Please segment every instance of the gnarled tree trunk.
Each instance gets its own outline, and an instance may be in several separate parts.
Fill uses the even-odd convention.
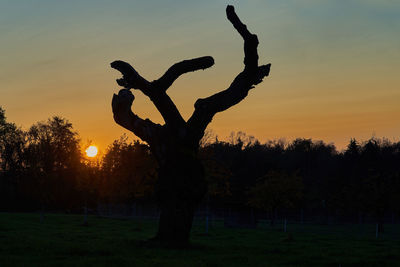
[[[238,103],[246,97],[249,91],[265,77],[269,74],[271,64],[258,66],[258,56],[257,52],[258,40],[256,35],[250,33],[237,16],[232,5],[226,9],[228,19],[243,38],[245,55],[243,72],[239,73],[230,86],[225,90],[206,98],[196,100],[194,112],[187,122],[183,119],[175,105],[166,92],[175,80],[184,73],[211,67],[214,63],[213,58],[208,56],[183,61],[175,64],[160,78],[151,83],[138,74],[134,68],[124,61],[114,61],[110,66],[123,73],[123,78],[117,80],[118,84],[124,88],[119,91],[118,95],[114,94],[112,102],[112,108],[116,123],[131,131],[144,141],[148,143],[152,152],[155,156],[159,166],[158,173],[159,177],[156,191],[161,211],[158,232],[154,239],[167,244],[184,245],[188,243],[195,210],[206,193],[206,185],[203,167],[198,157],[199,143],[204,134],[206,128],[216,113],[223,111]],[[129,89],[138,89],[148,96],[159,111],[165,121],[164,125],[155,124],[148,119],[144,120],[137,116],[131,109],[134,97]]]

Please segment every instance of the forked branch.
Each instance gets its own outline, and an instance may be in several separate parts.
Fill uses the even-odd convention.
[[[270,69],[270,64],[258,66],[258,52],[257,54],[258,39],[256,35],[249,32],[245,24],[242,23],[236,14],[233,6],[228,5],[226,11],[227,17],[244,40],[244,52],[245,56],[244,61],[244,70],[238,75],[227,89],[204,99],[198,99],[195,104],[195,110],[188,122],[188,126],[195,132],[196,132],[197,138],[201,138],[207,126],[211,121],[214,115],[229,108],[243,100],[247,95],[249,90],[261,82],[265,77],[269,75]]]
[[[125,89],[137,89],[141,91],[150,98],[162,116],[166,124],[175,125],[180,125],[185,122],[182,117],[177,108],[166,92],[156,87],[151,83],[141,76],[138,73],[130,64],[122,61],[115,61],[111,63],[111,67],[116,69],[121,72],[123,76],[121,79],[117,79],[117,83],[121,86],[125,87]]]
[[[130,64],[123,61],[115,61],[111,63],[111,67],[121,72],[123,76],[121,79],[117,79],[117,83],[127,89],[131,89],[131,88],[140,90],[150,98],[163,117],[167,125],[177,126],[185,124],[185,122],[182,117],[177,108],[171,99],[166,93],[166,91],[178,77],[185,73],[208,68],[214,64],[214,58],[207,56],[188,60],[177,63],[170,67],[162,77],[152,82],[148,81],[140,75],[138,73]]]

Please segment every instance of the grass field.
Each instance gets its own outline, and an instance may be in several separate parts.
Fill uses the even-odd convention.
[[[361,236],[358,225],[325,231],[324,226],[314,225],[308,230],[297,225],[288,225],[288,234],[265,226],[260,229],[227,229],[217,222],[210,230],[209,235],[204,235],[204,227],[198,223],[194,227],[192,235],[192,247],[184,250],[155,248],[145,247],[141,241],[151,237],[156,230],[156,223],[151,221],[120,220],[89,216],[89,227],[82,226],[83,216],[73,215],[48,214],[42,223],[38,214],[20,214],[0,213],[0,266],[167,266],[276,266],[400,266],[400,239],[383,237],[375,239],[373,233],[373,225],[368,226],[362,233],[369,233]],[[289,233],[293,238],[287,238]],[[393,225],[387,227],[400,227]]]

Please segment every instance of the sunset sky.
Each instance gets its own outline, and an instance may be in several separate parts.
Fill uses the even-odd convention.
[[[230,109],[217,115],[209,126],[222,140],[233,131],[242,131],[255,136],[262,142],[270,139],[302,137],[334,142],[340,150],[352,138],[364,140],[374,136],[400,141],[400,0],[248,0],[232,1],[212,0],[192,1],[184,0],[108,1],[0,0],[0,105],[5,109],[8,120],[26,129],[35,122],[57,115],[67,118],[75,127],[83,141],[90,139],[102,149],[126,132],[112,120],[111,97],[120,89],[114,80],[121,75],[108,64],[117,59],[128,61],[147,79],[155,80],[173,64],[185,59],[209,55],[214,57],[216,64],[212,68],[184,75],[167,91],[186,119],[192,114],[195,100],[227,88],[233,79],[243,68],[243,41],[225,17],[226,4],[233,4],[239,16],[252,32],[258,35],[260,63],[272,63],[271,75],[254,89],[244,101]],[[143,118],[148,118],[162,124],[162,119],[150,101],[138,91],[134,91],[136,98],[132,109]]]

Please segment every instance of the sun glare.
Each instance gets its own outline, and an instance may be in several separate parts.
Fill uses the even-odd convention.
[[[87,156],[90,157],[95,157],[98,153],[98,148],[95,146],[92,145],[88,147],[85,151]]]

